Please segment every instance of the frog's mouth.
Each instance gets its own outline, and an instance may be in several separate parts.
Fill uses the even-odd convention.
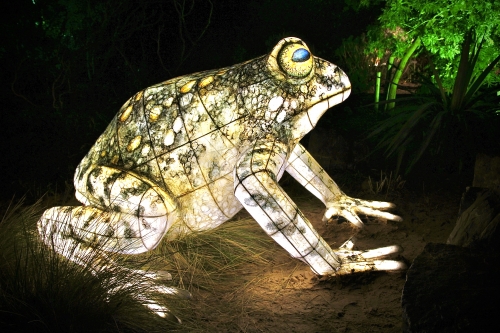
[[[293,129],[292,131],[294,139],[299,140],[314,128],[321,117],[328,109],[344,101],[350,94],[351,88],[350,84],[335,91],[330,95],[318,101],[307,109],[306,111],[301,113],[293,119],[292,123]]]
[[[351,86],[347,76],[342,76],[342,87],[334,92],[329,96],[328,95],[311,106],[306,112],[310,123],[312,128],[314,128],[321,117],[328,109],[336,105],[341,103],[346,100],[349,96],[351,92]]]

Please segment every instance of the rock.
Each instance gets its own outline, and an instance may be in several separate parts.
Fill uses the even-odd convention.
[[[413,262],[407,273],[407,280],[404,287],[402,296],[403,318],[403,332],[491,332],[496,331],[498,325],[496,316],[500,307],[500,287],[498,283],[500,275],[500,255],[496,252],[491,252],[451,245],[430,243],[426,245],[423,251]]]
[[[476,159],[473,187],[468,188],[462,197],[457,222],[447,241],[447,244],[427,244],[423,251],[413,262],[407,273],[407,278],[403,291],[402,299],[404,332],[498,332],[496,316],[500,307],[500,231],[498,227],[500,221],[500,157],[493,157],[479,153]]]
[[[492,189],[469,187],[463,195],[462,198],[457,222],[447,241],[448,244],[463,246],[471,246],[483,248],[498,249],[500,245],[500,229],[497,227],[500,222],[500,196],[495,193]]]

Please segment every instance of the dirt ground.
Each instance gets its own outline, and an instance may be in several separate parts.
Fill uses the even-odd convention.
[[[269,242],[269,264],[248,265],[235,271],[236,278],[216,285],[212,290],[193,291],[196,320],[205,321],[212,332],[402,332],[401,294],[405,281],[405,272],[394,273],[376,272],[330,279],[326,281],[318,279],[306,265],[292,258],[276,244]],[[320,221],[325,207],[311,195],[302,192],[292,197],[321,234],[332,247],[337,247],[352,236],[356,237],[358,249],[369,249],[396,244],[402,246],[405,251],[391,259],[406,261],[408,267],[428,242],[445,242],[456,221],[461,193],[451,193],[440,189],[426,194],[424,189],[417,191],[403,189],[390,194],[386,199],[398,205],[393,212],[403,217],[403,222],[365,220],[366,228],[361,231],[344,222],[336,222],[326,225]],[[364,191],[355,194],[347,192],[351,196],[375,200],[384,200],[385,195]],[[247,213],[241,213],[240,217],[245,217]]]

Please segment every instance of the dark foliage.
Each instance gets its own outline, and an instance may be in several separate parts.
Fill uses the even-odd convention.
[[[397,155],[397,171],[402,165],[408,173],[424,155],[428,155],[427,164],[430,160],[436,167],[450,171],[461,171],[465,164],[471,167],[477,152],[497,152],[500,150],[498,128],[500,124],[500,98],[497,92],[498,86],[487,87],[484,81],[486,77],[500,60],[500,54],[485,68],[475,68],[481,52],[483,41],[471,30],[466,35],[463,43],[458,70],[455,77],[452,92],[444,89],[437,71],[433,68],[434,80],[424,77],[420,90],[416,95],[386,102],[397,102],[397,107],[391,111],[390,116],[376,125],[370,136],[380,136],[378,147],[383,148],[388,156]]]

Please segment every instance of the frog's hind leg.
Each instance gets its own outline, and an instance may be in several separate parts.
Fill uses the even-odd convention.
[[[56,252],[77,263],[84,265],[89,264],[89,260],[96,261],[94,257],[99,252],[102,256],[107,257],[104,251],[111,252],[128,253],[136,251],[141,247],[140,238],[132,237],[133,231],[127,230],[126,223],[122,224],[124,222],[122,214],[114,212],[106,212],[90,206],[81,206],[79,207],[54,207],[45,211],[38,223],[38,230],[44,242],[53,248]]]
[[[177,206],[173,198],[158,186],[129,171],[125,171],[109,167],[98,166],[91,169],[83,177],[75,176],[75,187],[77,191],[77,198],[87,206],[80,207],[55,207],[45,211],[38,224],[40,234],[46,243],[53,244],[56,251],[68,257],[64,252],[69,249],[84,253],[83,248],[87,247],[98,248],[107,251],[128,254],[134,254],[146,252],[155,248],[175,221],[177,221]]]
[[[147,290],[176,296],[182,298],[190,298],[189,291],[163,285],[160,280],[169,280],[169,274],[165,272],[147,272],[118,266],[108,255],[107,251],[123,253],[140,253],[150,249],[151,244],[157,244],[154,240],[148,240],[148,234],[135,223],[138,217],[118,212],[102,211],[94,207],[86,206],[79,207],[55,207],[45,211],[38,224],[39,232],[44,242],[60,254],[81,265],[89,267],[93,272],[97,273],[103,269],[111,268],[125,270],[132,281],[126,283],[124,287],[130,285],[145,284]],[[165,306],[149,298],[148,293],[142,293],[137,294],[137,299],[154,312],[163,317],[174,317]],[[151,238],[162,238],[153,232]],[[155,226],[150,216],[148,221]]]
[[[75,187],[77,191],[77,198],[87,206],[79,207],[56,207],[46,210],[37,224],[42,240],[56,251],[74,262],[90,267],[96,271],[115,265],[105,252],[114,252],[126,254],[138,254],[154,249],[165,235],[167,231],[177,220],[177,206],[175,200],[159,187],[148,180],[130,171],[121,170],[110,167],[97,166],[88,170],[82,175],[78,170],[75,179]],[[160,280],[166,275],[161,272],[147,272],[122,268],[128,271],[132,279],[136,276],[145,283],[152,286],[158,292],[185,297],[187,292],[158,284],[155,280]],[[147,296],[139,295],[139,299],[160,315],[159,310],[162,306],[152,301],[148,301]]]

